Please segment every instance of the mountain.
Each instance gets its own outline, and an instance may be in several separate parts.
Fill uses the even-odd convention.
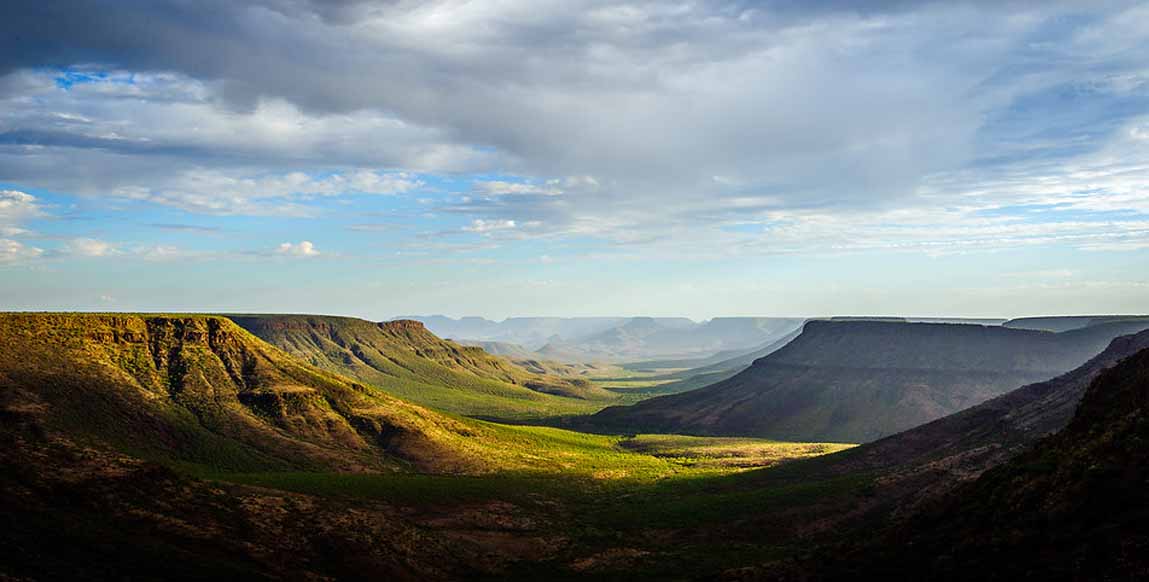
[[[35,412],[44,428],[106,445],[145,458],[234,470],[330,469],[347,471],[384,470],[413,465],[426,471],[480,471],[484,462],[474,437],[483,428],[429,410],[298,361],[262,341],[224,317],[201,316],[38,314],[1,314],[0,323],[0,381],[5,408]]]
[[[1019,386],[1049,379],[1076,367],[1103,350],[1114,337],[1147,329],[1149,322],[1115,322],[1060,334],[986,326],[872,321],[810,321],[796,339],[727,380],[697,390],[655,398],[627,407],[611,407],[583,421],[599,430],[754,436],[782,439],[851,442],[867,442],[940,418],[1000,395]]]
[[[391,394],[437,409],[472,416],[522,419],[537,416],[593,411],[618,397],[584,380],[529,372],[505,359],[486,353],[483,349],[440,339],[415,320],[398,320],[380,323],[344,317],[291,315],[229,315],[230,319],[265,341],[312,365],[377,387]]]
[[[851,542],[830,548],[808,561],[802,579],[862,579],[896,577],[900,579],[967,579],[974,573],[981,580],[1095,580],[1142,579],[1149,571],[1149,461],[1144,448],[1149,439],[1149,349],[1143,349],[1101,373],[1092,381],[1066,428],[912,516]]]
[[[801,328],[799,327],[777,339],[746,353],[740,353],[713,363],[669,374],[658,378],[671,378],[675,381],[653,387],[661,394],[672,394],[690,391],[720,382],[736,375],[750,366],[757,360],[767,356],[783,348],[801,333]]]
[[[714,318],[702,324],[694,324],[688,320],[636,317],[619,326],[588,336],[572,339],[555,339],[538,351],[557,359],[564,358],[585,361],[616,362],[631,362],[655,359],[678,359],[705,358],[721,352],[744,352],[773,341],[799,327],[803,320],[792,318],[754,318],[748,317]]]
[[[1025,386],[973,407],[923,425],[812,463],[809,475],[830,476],[864,472],[882,474],[883,496],[894,498],[911,497],[918,501],[935,497],[961,483],[976,478],[985,471],[1010,459],[1037,441],[1066,427],[1089,386],[1097,377],[1126,358],[1149,348],[1149,330],[1132,335],[1118,337],[1100,354],[1074,370],[1050,380]]]
[[[593,364],[565,362],[547,359],[544,355],[527,349],[521,345],[507,342],[460,340],[459,345],[479,347],[489,354],[505,358],[521,368],[531,373],[556,376],[566,378],[578,378],[602,371],[607,368]]]
[[[628,318],[616,317],[592,317],[570,318],[546,317],[516,317],[497,322],[478,317],[466,317],[455,319],[439,315],[433,316],[406,316],[398,318],[419,321],[425,324],[429,330],[441,337],[457,340],[484,341],[499,341],[519,344],[529,349],[538,349],[554,338],[575,338],[600,332],[625,323]]]
[[[1149,316],[1141,315],[1101,315],[1099,316],[1061,316],[1017,318],[1006,321],[1003,325],[1010,328],[1038,330],[1059,332],[1118,322],[1143,321],[1149,321]]]

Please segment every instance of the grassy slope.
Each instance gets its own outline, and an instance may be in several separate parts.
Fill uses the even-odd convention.
[[[264,340],[317,367],[373,385],[402,398],[441,410],[476,417],[519,420],[563,414],[585,414],[598,410],[618,397],[584,380],[531,373],[500,357],[493,356],[476,347],[460,345],[437,337],[417,322],[403,320],[393,322],[375,323],[352,318],[320,316],[267,315],[263,316],[228,316],[235,322]]]

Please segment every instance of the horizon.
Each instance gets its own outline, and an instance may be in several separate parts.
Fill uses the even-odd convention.
[[[119,314],[160,315],[273,316],[306,316],[354,318],[377,322],[393,321],[402,319],[442,317],[455,321],[467,319],[479,319],[495,323],[500,323],[515,319],[686,319],[699,325],[717,319],[795,319],[816,320],[836,318],[848,319],[852,318],[865,319],[898,318],[912,320],[950,319],[955,320],[996,320],[1007,321],[1023,319],[1056,318],[1144,317],[1149,314],[1129,312],[1125,313],[1047,313],[1003,316],[999,315],[893,314],[871,314],[849,313],[806,315],[773,315],[751,314],[702,316],[631,314],[606,314],[569,316],[540,314],[512,315],[501,317],[489,317],[481,315],[449,315],[442,313],[407,313],[381,317],[334,312],[313,311],[258,311],[226,310],[81,310],[26,309],[22,310],[5,310],[0,313]]]
[[[133,1],[110,9],[91,3],[16,0],[0,10],[0,309],[341,312],[362,316],[401,313],[590,316],[595,313],[714,314],[888,313],[1015,314],[1149,312],[1149,75],[1144,68],[1149,7],[1132,2],[1048,5],[960,3],[809,5],[705,2],[604,5],[596,2],[475,4],[444,0],[415,5],[317,0],[182,3]]]

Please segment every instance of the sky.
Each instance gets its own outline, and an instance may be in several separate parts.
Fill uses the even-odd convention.
[[[525,316],[943,315],[1004,317],[1047,314],[1149,313],[1149,5],[1133,2],[676,1],[408,0],[7,0],[0,5],[0,310],[313,312],[381,319],[406,314]]]

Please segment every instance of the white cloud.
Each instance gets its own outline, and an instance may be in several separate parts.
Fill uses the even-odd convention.
[[[469,226],[463,228],[464,231],[473,233],[486,234],[501,231],[516,229],[516,222],[513,220],[501,219],[503,220],[494,220],[474,219]]]
[[[30,234],[28,230],[20,226],[27,220],[43,216],[44,212],[35,196],[16,190],[0,190],[0,236],[13,237]]]
[[[15,263],[21,261],[38,257],[43,254],[43,250],[38,248],[28,246],[18,241],[10,239],[0,238],[0,264],[7,263]]]
[[[276,254],[299,257],[312,257],[320,255],[319,251],[311,241],[304,240],[296,243],[285,242],[279,245],[276,251]]]
[[[350,194],[394,195],[413,191],[423,186],[423,182],[408,172],[379,172],[366,170],[316,177],[300,172],[254,177],[245,177],[217,170],[196,169],[187,171],[162,181],[164,185],[155,187],[137,186],[124,186],[112,191],[118,197],[149,201],[181,208],[193,212],[209,214],[257,214],[303,215],[309,211],[300,202],[319,197],[329,197]]]
[[[106,241],[90,238],[76,238],[67,242],[63,247],[65,254],[84,257],[104,257],[119,254],[119,251],[115,245]]]
[[[529,183],[501,181],[477,181],[472,184],[477,193],[490,196],[511,195],[524,195],[531,194],[535,195],[556,196],[562,194],[562,190],[558,186],[558,181],[550,181],[545,185],[541,185]]]

